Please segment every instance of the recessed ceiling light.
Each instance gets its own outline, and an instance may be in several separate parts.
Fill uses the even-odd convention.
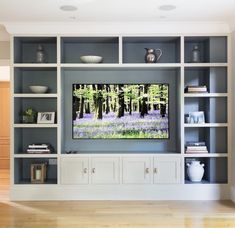
[[[63,11],[76,11],[77,9],[77,7],[72,5],[63,5],[59,8]]]
[[[161,5],[161,7],[160,5],[158,9],[161,10],[166,11],[170,11],[176,9],[176,6],[174,5]]]

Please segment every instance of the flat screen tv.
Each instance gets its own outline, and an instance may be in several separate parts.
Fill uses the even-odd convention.
[[[169,139],[169,105],[168,101],[169,95],[169,84],[73,84],[72,92],[73,102],[72,106],[73,123],[72,129],[73,133],[73,139]]]

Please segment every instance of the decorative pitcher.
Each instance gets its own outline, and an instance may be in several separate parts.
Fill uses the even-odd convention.
[[[191,164],[187,163],[187,172],[189,179],[193,182],[199,182],[201,181],[204,174],[204,164],[200,164],[200,161],[192,161]]]
[[[155,63],[159,60],[162,55],[162,51],[161,49],[145,48],[146,52],[145,57],[145,62],[148,63]]]

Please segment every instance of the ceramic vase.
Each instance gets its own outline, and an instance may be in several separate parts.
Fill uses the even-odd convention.
[[[187,163],[187,173],[190,180],[190,181],[195,182],[199,182],[201,181],[204,174],[204,164],[200,164],[200,161],[192,161],[191,163]]]
[[[45,55],[42,45],[38,45],[37,51],[36,54],[36,62],[39,63],[45,63]]]
[[[192,62],[195,63],[199,63],[200,61],[200,53],[198,45],[194,45],[192,52]]]

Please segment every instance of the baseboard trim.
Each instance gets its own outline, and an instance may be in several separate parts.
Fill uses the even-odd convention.
[[[235,204],[235,187],[232,186],[230,190],[230,198]]]
[[[56,186],[48,185],[49,186],[36,185],[12,186],[10,192],[10,199],[14,201],[23,200],[29,201],[34,200],[223,200],[230,199],[230,189],[228,185],[199,185],[195,184],[191,185],[185,185],[157,185],[155,186],[151,185],[147,186],[139,185],[106,185],[72,186],[64,186],[60,185]],[[235,200],[235,193],[234,198]]]

